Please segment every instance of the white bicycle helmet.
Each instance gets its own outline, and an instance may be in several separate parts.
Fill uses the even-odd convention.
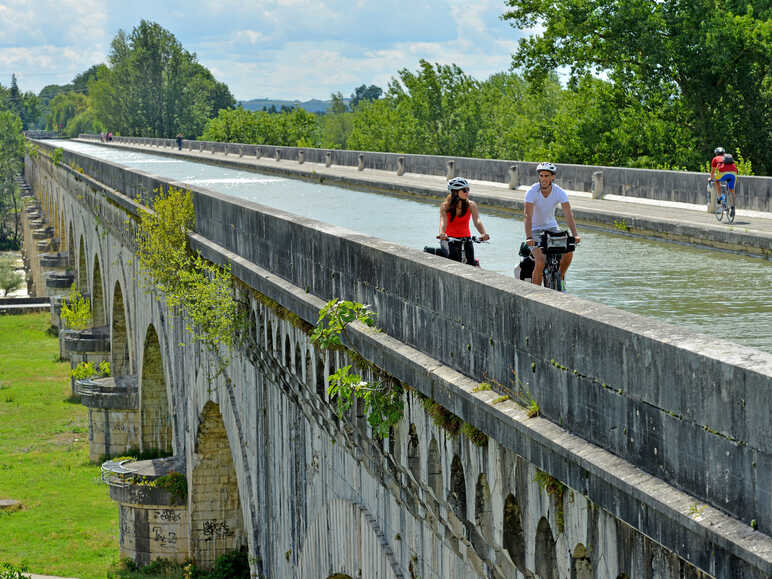
[[[718,147],[714,149],[714,155],[718,155],[723,154],[725,153],[725,149],[722,147]]]
[[[549,162],[542,162],[537,165],[536,169],[537,173],[543,171],[547,171],[552,173],[553,175],[556,174],[556,167],[553,163]]]
[[[449,181],[447,186],[448,190],[452,193],[460,190],[469,189],[469,185],[466,179],[457,177]]]

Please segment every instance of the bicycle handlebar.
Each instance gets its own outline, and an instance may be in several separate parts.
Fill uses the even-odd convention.
[[[475,243],[488,243],[488,241],[483,241],[481,237],[477,236],[473,236],[469,237],[447,237],[447,241],[452,242],[462,242],[471,241]]]

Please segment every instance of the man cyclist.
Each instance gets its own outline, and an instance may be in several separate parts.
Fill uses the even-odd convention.
[[[726,182],[728,190],[731,196],[729,213],[730,218],[734,218],[736,201],[735,190],[736,179],[738,174],[738,169],[731,154],[725,153],[716,155],[711,163],[711,177],[714,181],[717,192],[717,201],[722,202],[720,185],[722,181]],[[718,147],[715,151],[723,151],[723,148]]]
[[[541,285],[543,272],[546,260],[545,255],[537,245],[541,233],[545,231],[560,231],[554,215],[555,207],[560,204],[572,235],[578,244],[580,239],[577,233],[575,221],[566,192],[560,187],[553,183],[556,173],[556,166],[549,162],[544,162],[537,165],[537,172],[539,181],[532,186],[525,195],[525,225],[526,243],[531,247],[535,263],[532,278],[532,284]],[[572,261],[573,253],[568,252],[562,255],[560,266],[561,277],[564,281],[566,272]]]

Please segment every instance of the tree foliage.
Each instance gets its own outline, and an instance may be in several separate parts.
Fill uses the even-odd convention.
[[[11,111],[0,111],[0,249],[18,249],[21,242],[21,233],[19,219],[20,206],[19,193],[15,181],[15,175],[21,171],[24,151],[24,138],[22,132],[22,122],[18,115]]]
[[[573,83],[592,74],[603,74],[609,78],[615,98],[662,122],[662,129],[686,127],[703,158],[719,143],[729,150],[741,148],[757,167],[768,174],[772,169],[772,55],[772,5],[763,0],[690,0],[532,0],[507,0],[509,8],[504,17],[520,28],[540,26],[542,31],[521,41],[514,62],[532,79],[539,79],[558,67],[568,66]]]
[[[198,62],[195,55],[185,50],[172,33],[153,22],[143,20],[128,34],[121,30],[112,41],[108,67],[97,69],[87,84],[89,94],[96,118],[112,132],[151,137],[172,137],[178,133],[191,137],[201,134],[207,120],[217,114],[220,109],[232,107],[235,101],[226,85],[216,81],[210,72]]]

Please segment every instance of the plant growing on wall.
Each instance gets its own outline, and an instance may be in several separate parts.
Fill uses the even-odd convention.
[[[170,186],[165,192],[162,188],[151,203],[151,210],[141,208],[136,238],[139,264],[146,276],[143,282],[146,291],[159,290],[170,308],[182,308],[193,322],[186,327],[196,340],[201,341],[215,353],[220,354],[220,346],[231,347],[234,339],[234,329],[238,316],[233,280],[229,266],[221,267],[206,260],[190,248],[188,234],[195,226],[195,213],[190,192]]]
[[[351,364],[341,368],[328,378],[328,391],[331,398],[336,398],[339,416],[350,408],[354,398],[360,399],[364,405],[364,413],[376,437],[381,438],[388,436],[390,429],[401,419],[403,412],[402,387],[399,383],[379,381],[367,382],[358,374],[351,372]],[[366,305],[356,302],[333,299],[325,305],[320,312],[317,325],[311,336],[311,341],[324,349],[336,349],[342,347],[342,338],[348,325],[354,321],[358,321],[370,327],[374,327],[375,315]]]
[[[108,377],[111,375],[110,363],[106,361],[102,361],[96,365],[90,362],[80,362],[71,372],[71,376],[76,380],[83,380],[95,377],[97,378]]]
[[[84,297],[73,287],[67,300],[63,300],[60,314],[62,319],[68,328],[79,330],[83,330],[91,327],[92,323],[91,306],[89,300]]]

